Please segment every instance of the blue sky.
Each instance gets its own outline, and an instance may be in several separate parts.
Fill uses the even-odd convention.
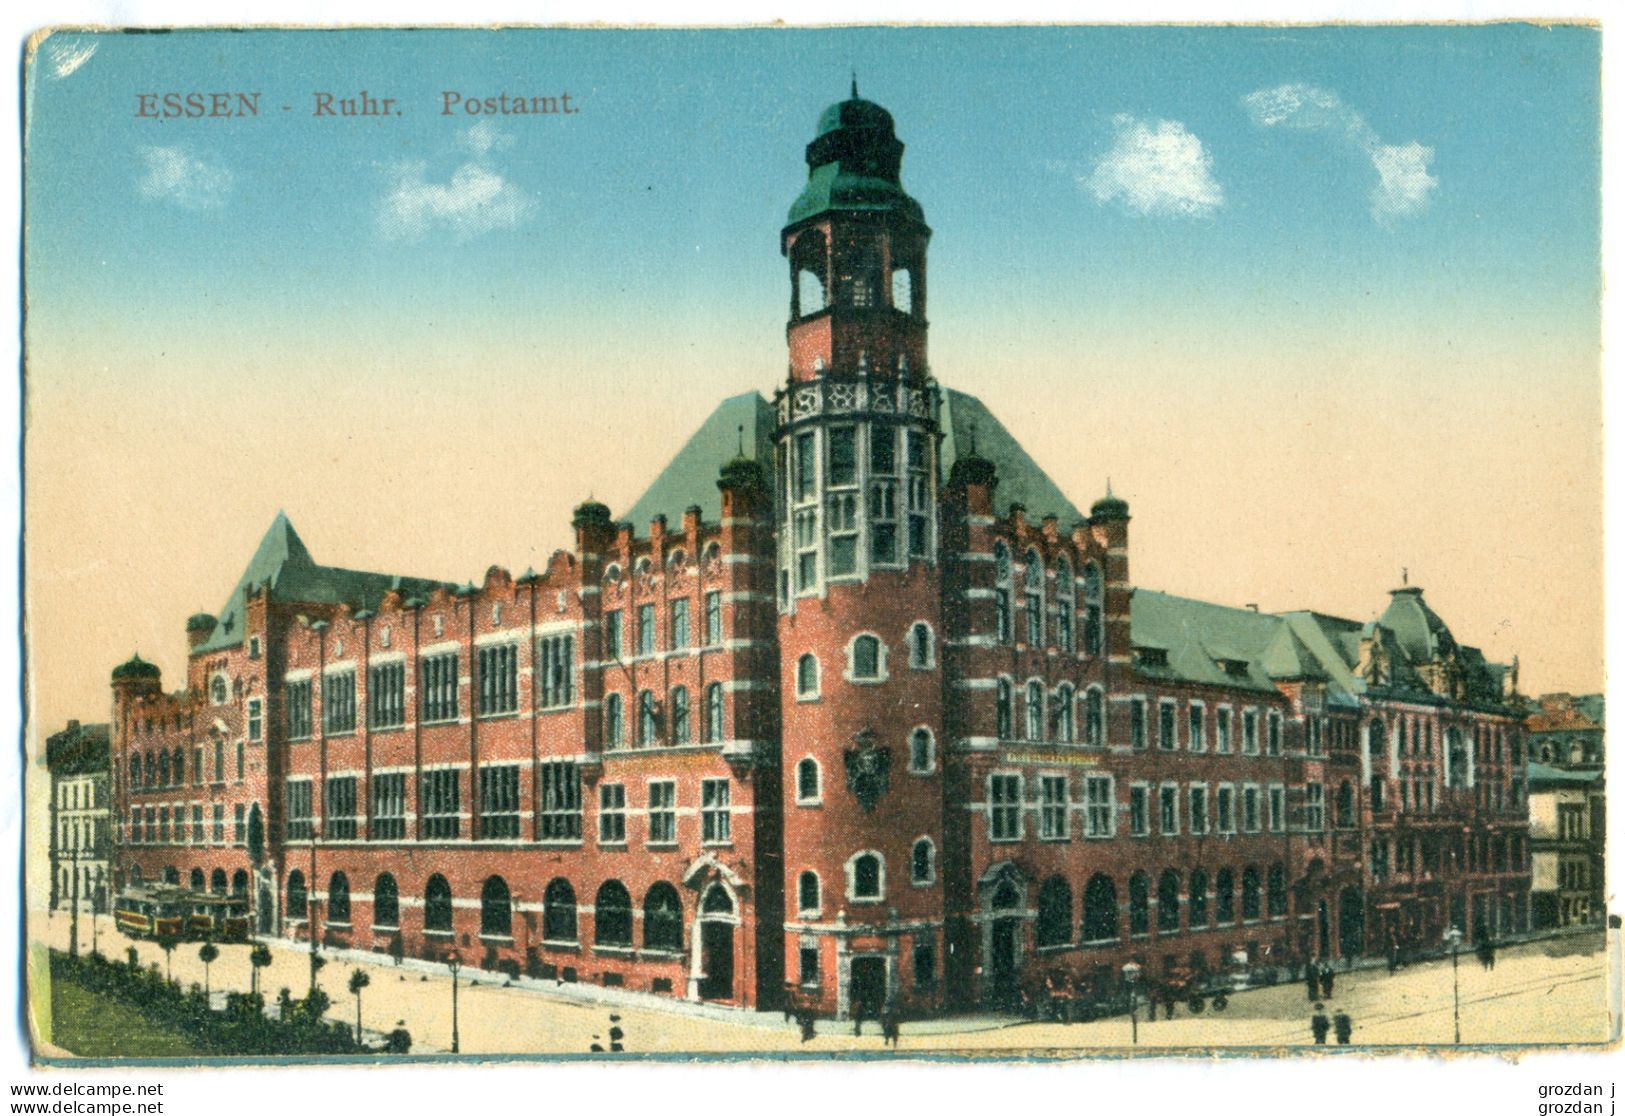
[[[770,240],[804,173],[800,156],[819,109],[841,96],[854,66],[864,94],[892,109],[908,149],[904,179],[940,232],[934,244],[933,303],[972,303],[1035,324],[1074,316],[1081,301],[1102,328],[1137,329],[1147,318],[1249,316],[1263,329],[1330,321],[1375,307],[1427,331],[1442,321],[1538,314],[1595,332],[1598,283],[1598,33],[1587,28],[1486,28],[852,30],[637,33],[599,31],[195,34],[89,36],[97,49],[65,78],[54,77],[52,43],[33,76],[28,155],[30,276],[38,325],[64,327],[96,308],[110,327],[139,335],[232,336],[246,325],[296,342],[333,328],[387,340],[454,318],[565,336],[622,314],[673,332],[718,323],[767,352],[779,344],[783,280]],[[442,90],[571,94],[583,110],[573,117],[496,118],[492,132],[468,134],[474,118],[438,115]],[[153,121],[134,118],[138,91],[260,89],[260,119]],[[400,100],[406,115],[388,120],[312,120],[311,92],[363,89]],[[1408,149],[1423,180],[1408,209],[1378,212],[1376,151]],[[1288,87],[1304,108],[1291,120],[1264,124],[1244,99]],[[387,236],[379,218],[405,186],[418,223]],[[483,217],[476,199],[446,195],[469,166],[494,193]],[[1195,161],[1205,177],[1170,201],[1165,182]]]

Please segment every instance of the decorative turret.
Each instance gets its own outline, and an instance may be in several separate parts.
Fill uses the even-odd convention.
[[[205,613],[196,613],[189,617],[186,623],[186,631],[189,648],[195,649],[208,639],[217,626],[217,620],[213,615]]]
[[[129,696],[144,696],[161,692],[161,668],[144,660],[137,653],[129,660],[114,668],[111,673],[111,684],[117,694]]]
[[[1110,483],[1108,482],[1106,495],[1094,502],[1090,510],[1091,519],[1098,521],[1128,520],[1130,516],[1128,503],[1112,494]]]

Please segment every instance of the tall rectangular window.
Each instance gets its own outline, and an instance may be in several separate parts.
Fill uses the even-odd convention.
[[[704,779],[702,783],[701,821],[702,825],[702,842],[708,844],[725,844],[731,842],[730,782],[726,779]]]
[[[285,828],[287,839],[293,841],[310,840],[313,832],[312,785],[310,779],[288,779],[284,788],[284,808]]]
[[[873,565],[892,565],[898,562],[897,491],[897,482],[889,480],[877,480],[871,484],[868,511],[871,522],[870,533],[870,560]]]
[[[1282,749],[1282,719],[1278,712],[1271,711],[1268,716],[1267,727],[1267,754],[1271,756],[1280,756]]]
[[[1304,828],[1306,832],[1317,833],[1324,830],[1324,791],[1321,783],[1308,783],[1305,788]]]
[[[1285,792],[1282,786],[1271,786],[1268,790],[1268,827],[1270,832],[1275,833],[1283,832],[1285,828]]]
[[[551,709],[562,708],[573,704],[573,635],[562,634],[538,639],[537,659],[539,707]]]
[[[406,836],[406,774],[401,772],[373,774],[371,778],[372,798],[372,817],[369,835],[372,840],[403,840]]]
[[[1164,836],[1178,835],[1179,830],[1179,798],[1177,784],[1163,784],[1159,789],[1159,833]]]
[[[1244,832],[1251,833],[1258,833],[1261,828],[1260,796],[1258,787],[1249,785],[1243,788],[1241,798],[1241,826]]]
[[[829,468],[828,483],[831,487],[855,485],[857,479],[855,431],[852,426],[830,427],[828,434]]]
[[[815,435],[811,432],[802,432],[795,437],[795,471],[792,489],[793,498],[798,504],[816,498],[817,460],[815,446]]]
[[[932,489],[929,477],[923,472],[911,468],[908,480],[908,551],[911,557],[928,557],[930,545],[930,514]],[[911,438],[911,446],[918,442],[919,438]]]
[[[246,844],[246,805],[242,803],[236,803],[233,810],[233,833],[232,838],[233,844],[241,846]]]
[[[1159,724],[1158,741],[1159,749],[1169,751],[1177,749],[1177,712],[1175,703],[1171,701],[1164,701],[1159,704]]]
[[[679,651],[688,649],[691,644],[691,632],[690,603],[685,597],[669,601],[670,650]]]
[[[720,590],[707,591],[704,597],[704,645],[710,647],[719,646],[722,641],[722,595]]]
[[[235,754],[235,780],[240,783],[244,780],[245,769],[244,742],[240,739],[235,742],[234,748]]]
[[[1149,832],[1149,788],[1144,784],[1131,785],[1129,802],[1130,832],[1132,836],[1146,836]]]
[[[1147,746],[1147,729],[1146,722],[1147,712],[1145,699],[1133,698],[1130,704],[1130,739],[1132,748],[1136,750],[1144,750]]]
[[[1114,836],[1115,804],[1112,778],[1108,776],[1093,776],[1086,776],[1084,781],[1086,816],[1086,831],[1088,836],[1097,838]]]
[[[403,727],[405,720],[405,662],[392,662],[369,667],[367,684],[368,692],[368,728],[376,730],[385,730]]]
[[[626,840],[626,798],[624,784],[606,783],[599,786],[598,841],[602,844],[624,844]]]
[[[356,780],[354,776],[330,776],[325,780],[324,793],[323,836],[329,840],[354,840],[357,835],[357,799]]]
[[[573,762],[549,762],[541,766],[542,790],[541,836],[543,840],[580,840],[582,832],[582,808],[579,767]]]
[[[422,660],[420,685],[423,716],[425,722],[455,721],[458,716],[458,653],[453,651],[427,656]]]
[[[420,814],[423,837],[427,839],[454,839],[460,836],[460,772],[456,770],[440,769],[421,772],[420,781]]]
[[[1193,752],[1203,752],[1206,746],[1205,729],[1205,710],[1203,706],[1193,704],[1188,709],[1188,749]]]
[[[203,844],[205,832],[202,804],[194,804],[190,806],[191,826],[191,842],[195,844]]]
[[[1233,834],[1236,829],[1235,804],[1235,791],[1232,785],[1220,785],[1216,793],[1216,831],[1223,834]]]
[[[676,840],[676,785],[674,781],[661,780],[648,783],[648,843],[652,845],[673,844]]]
[[[1202,835],[1207,832],[1209,823],[1207,801],[1208,792],[1205,785],[1191,785],[1189,789],[1189,809],[1187,822],[1189,834]]]
[[[1067,821],[1069,804],[1066,777],[1057,775],[1040,776],[1040,838],[1054,840],[1065,839],[1068,835]]]
[[[796,552],[797,592],[805,592],[816,588],[817,580],[818,535],[816,510],[804,509],[795,513],[793,530]]]
[[[323,675],[322,716],[324,733],[335,735],[353,732],[356,726],[356,673],[352,670],[347,670]]]
[[[518,646],[512,642],[482,646],[477,652],[478,686],[478,712],[484,716],[509,714],[518,710]]]
[[[1257,712],[1253,709],[1248,709],[1243,712],[1242,719],[1243,733],[1242,750],[1245,755],[1257,755],[1259,750]]]
[[[603,630],[604,656],[607,660],[616,661],[621,658],[623,651],[622,614],[619,610],[605,611],[602,617]]]
[[[312,688],[309,679],[286,683],[285,692],[286,735],[289,740],[301,740],[310,738],[312,728],[311,709],[311,700]]]
[[[1231,726],[1232,714],[1229,708],[1219,708],[1215,714],[1215,751],[1221,754],[1228,754],[1232,749],[1231,736]]]
[[[263,706],[260,698],[250,698],[247,704],[247,732],[248,740],[252,742],[259,742],[263,735]]]
[[[1022,777],[1018,774],[991,774],[988,778],[989,839],[996,841],[1008,841],[1019,840],[1022,835]]]
[[[519,837],[520,822],[519,766],[512,764],[480,766],[479,773],[480,808],[479,835],[482,839],[510,839]]]
[[[652,602],[638,605],[637,613],[636,652],[637,656],[652,656],[655,651],[655,610]]]

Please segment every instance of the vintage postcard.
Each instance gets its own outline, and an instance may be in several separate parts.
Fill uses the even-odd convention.
[[[59,1064],[265,1060],[1044,1057],[1612,1049],[1618,1034],[1618,932],[1605,904],[1599,27],[1581,22],[1447,25],[51,30],[30,41],[24,64],[27,1007],[36,1059]]]

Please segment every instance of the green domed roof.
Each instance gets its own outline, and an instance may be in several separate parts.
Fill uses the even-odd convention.
[[[1110,520],[1125,520],[1129,518],[1129,506],[1126,501],[1112,495],[1108,486],[1108,493],[1092,505],[1090,511],[1091,519]]]
[[[900,186],[900,167],[904,146],[896,137],[893,116],[881,106],[858,97],[855,81],[851,98],[827,107],[819,116],[816,138],[805,149],[809,172],[808,183],[789,211],[788,224],[794,224],[828,211],[896,213],[923,224],[923,209]]]
[[[768,486],[763,468],[757,461],[742,454],[726,462],[721,468],[717,485],[719,489],[748,490],[764,489]]]
[[[816,135],[821,137],[840,128],[882,128],[894,135],[894,119],[888,111],[876,103],[859,98],[855,95],[850,99],[830,105],[819,116]]]
[[[143,678],[158,678],[161,674],[160,668],[154,664],[144,661],[137,653],[128,661],[114,668],[112,672],[112,679],[116,681]]]
[[[589,499],[577,507],[572,518],[572,525],[577,528],[589,526],[609,526],[611,522],[611,511],[609,507],[589,497]]]

